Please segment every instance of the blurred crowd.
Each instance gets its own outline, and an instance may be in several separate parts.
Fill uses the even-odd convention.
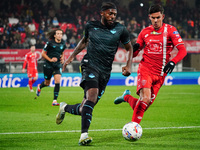
[[[65,40],[67,48],[74,48],[82,37],[85,25],[87,21],[100,19],[99,13],[102,0],[60,0],[59,8],[54,5],[53,0],[49,0],[45,3],[40,0],[1,0],[0,7],[0,49],[25,49],[30,47],[30,45],[36,45],[36,48],[43,48],[45,44],[48,40],[47,33],[55,28],[61,28],[64,32],[63,40]],[[119,4],[119,0],[110,0],[117,5],[118,9],[117,21],[125,25],[130,32],[132,43],[134,43],[140,31],[144,28],[151,24],[148,18],[148,9],[151,4],[158,3],[164,7],[166,16],[164,22],[175,26],[178,30],[183,39],[200,39],[200,0],[195,0],[195,7],[189,7],[189,1],[181,0],[130,0],[128,5],[124,6]]]

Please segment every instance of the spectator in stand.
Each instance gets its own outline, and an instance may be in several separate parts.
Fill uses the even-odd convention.
[[[16,33],[15,31],[14,36],[16,40],[21,41],[21,36],[18,29],[17,31],[16,29]]]
[[[23,43],[24,44],[22,44],[24,49],[28,49],[29,47],[29,40],[26,36],[25,39]]]
[[[43,45],[42,40],[37,40],[36,43],[35,47],[36,45],[36,49],[42,49],[44,47],[44,43]]]
[[[33,34],[30,40],[30,44],[33,45],[37,44],[36,43],[36,40]]]
[[[54,17],[52,21],[53,26],[57,28],[59,27],[59,23],[57,17]]]
[[[0,72],[6,72],[7,70],[4,58],[1,56],[0,57]]]
[[[18,45],[18,41],[15,39],[11,45],[11,47],[9,48],[14,49],[18,49],[19,48]]]
[[[0,45],[0,49],[6,49],[7,48],[7,44],[3,41],[5,40],[1,40]]]
[[[75,48],[76,46],[76,40],[74,36],[73,35],[69,41],[70,43],[70,47],[68,48]]]
[[[28,26],[30,30],[31,33],[32,31],[32,33],[36,31],[36,28],[34,23],[32,21]]]
[[[28,24],[28,22],[24,22],[24,26],[26,35],[27,37],[31,37],[31,33],[32,34]]]

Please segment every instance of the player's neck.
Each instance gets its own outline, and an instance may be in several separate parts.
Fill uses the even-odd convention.
[[[157,31],[159,30],[163,27],[164,23],[162,23],[162,25],[158,28],[154,29],[156,28],[153,29]]]
[[[61,43],[61,40],[55,39],[56,44],[57,43]]]

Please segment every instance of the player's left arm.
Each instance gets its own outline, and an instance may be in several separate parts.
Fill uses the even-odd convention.
[[[123,31],[121,35],[120,39],[128,53],[128,58],[126,64],[126,66],[123,66],[122,69],[122,74],[125,76],[129,76],[131,73],[132,62],[133,54],[133,48],[131,43],[129,33],[128,31],[124,26]]]
[[[64,62],[64,51],[60,56],[60,61],[62,65]]]
[[[133,56],[133,50],[131,42],[128,43],[124,45],[124,46],[127,51],[128,55],[128,59],[126,63],[126,66],[123,66],[122,69],[122,74],[125,76],[129,76],[131,73],[132,60]]]
[[[176,56],[170,61],[167,63],[163,70],[166,73],[172,74],[171,73],[173,70],[176,64],[184,58],[187,54],[187,52],[181,37],[178,32],[174,27],[172,31],[174,32],[171,32],[170,36],[173,43],[178,50],[178,52]]]

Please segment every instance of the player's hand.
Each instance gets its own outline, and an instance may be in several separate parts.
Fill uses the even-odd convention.
[[[63,72],[66,68],[66,66],[72,62],[74,58],[69,59],[69,57],[65,62],[62,69]]]
[[[62,57],[60,57],[60,63],[63,64],[64,64],[64,58]]]
[[[22,69],[22,73],[26,72],[25,71],[25,69]]]
[[[52,57],[54,58],[51,58],[51,62],[57,62],[57,58],[56,57]]]
[[[175,63],[173,61],[169,61],[166,65],[163,70],[165,74],[166,72],[168,74],[169,73],[170,75],[173,70],[175,66]]]
[[[131,69],[126,66],[122,67],[122,74],[125,76],[129,76],[131,73]]]
[[[135,43],[133,46],[133,52],[137,51],[139,49],[140,45],[139,43]]]

